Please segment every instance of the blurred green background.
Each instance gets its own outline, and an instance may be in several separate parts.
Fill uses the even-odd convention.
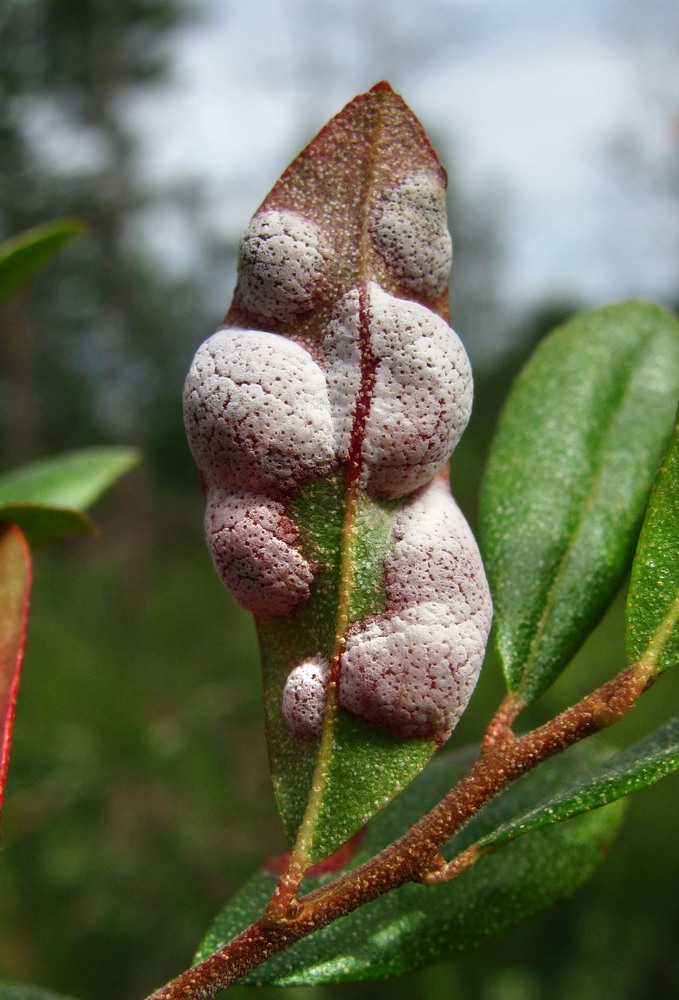
[[[29,982],[87,1000],[137,1000],[185,967],[211,918],[262,859],[283,849],[268,777],[254,630],[249,616],[236,607],[217,582],[202,538],[202,497],[181,427],[180,388],[193,351],[225,313],[233,283],[236,234],[296,150],[325,120],[314,115],[324,92],[343,94],[328,113],[384,75],[408,96],[428,70],[423,54],[434,35],[461,44],[445,14],[470,5],[426,0],[420,26],[402,46],[396,14],[406,4],[376,5],[392,32],[386,40],[353,3],[289,3],[291,32],[283,55],[246,84],[261,87],[262,109],[275,105],[278,86],[296,79],[297,112],[285,120],[284,160],[248,166],[229,191],[239,210],[221,229],[209,224],[216,194],[187,171],[183,183],[153,173],[133,109],[141,94],[147,108],[168,108],[162,88],[171,78],[180,90],[184,63],[201,57],[189,44],[219,8],[234,18],[224,63],[249,44],[257,59],[257,6],[164,0],[4,0],[0,16],[0,237],[65,214],[86,218],[90,229],[0,313],[0,457],[3,467],[79,445],[121,441],[142,447],[145,462],[96,509],[101,537],[36,552],[31,623],[5,804],[0,859],[0,981]],[[316,989],[317,1000],[401,996],[434,1000],[569,1000],[575,996],[633,1000],[679,997],[678,810],[676,777],[636,798],[616,848],[590,883],[549,912],[455,962],[392,982]],[[458,168],[450,136],[434,136],[450,173],[450,217],[456,245],[453,273],[453,318],[476,363],[475,416],[453,460],[454,493],[473,522],[479,477],[500,404],[521,361],[545,331],[576,308],[597,302],[583,277],[582,294],[556,286],[518,304],[505,283],[512,266],[511,213],[501,184],[473,187]],[[550,717],[621,666],[623,594],[571,669],[536,706],[526,724]],[[613,157],[610,177],[633,160],[640,188],[664,192],[676,213],[661,215],[679,248],[679,157],[655,156],[625,134],[624,157]],[[667,675],[609,738],[622,745],[667,718],[679,692],[679,678]],[[457,747],[476,740],[503,692],[499,670],[491,654],[470,708],[450,741]],[[462,23],[470,39],[502,5],[486,0]],[[640,293],[625,257],[616,271],[620,296]],[[630,4],[596,2],[594,10],[615,10],[629,29]],[[646,13],[661,31],[666,6],[658,1]],[[664,286],[667,305],[679,297],[677,277]],[[348,53],[361,51],[347,69],[337,42],[341,35]],[[677,122],[676,91],[666,110],[669,129]],[[243,160],[243,150],[219,148],[220,159]],[[678,34],[664,34],[675,55]],[[290,1000],[311,992],[293,988]]]

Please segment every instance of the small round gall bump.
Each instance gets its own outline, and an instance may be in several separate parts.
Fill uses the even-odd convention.
[[[292,211],[265,210],[257,213],[251,221],[241,241],[239,250],[237,294],[243,306],[249,311],[266,319],[290,322],[311,307],[324,271],[328,251],[324,244],[319,227],[309,219]]]
[[[410,174],[378,200],[374,208],[370,229],[375,246],[398,280],[407,291],[419,298],[436,299],[445,291],[452,260],[452,244],[446,222],[445,188],[440,178],[433,173],[420,172]]]
[[[329,672],[329,661],[320,655],[311,658],[294,668],[289,675],[284,687],[282,699],[282,712],[293,735],[302,740],[311,741],[318,739],[322,730]]]
[[[282,504],[257,494],[245,493],[232,494],[220,489],[211,489],[208,495],[205,522],[206,539],[218,574],[236,601],[256,615],[265,618],[287,617],[308,597],[313,579],[313,568],[296,546],[298,532],[294,524],[286,515]]]
[[[217,485],[227,489],[260,491],[284,494],[293,491],[302,483],[327,473],[336,462],[334,432],[325,376],[308,351],[291,340],[274,333],[236,328],[226,328],[215,333],[197,351],[187,378],[184,393],[184,419],[189,443],[197,465],[208,485]]]

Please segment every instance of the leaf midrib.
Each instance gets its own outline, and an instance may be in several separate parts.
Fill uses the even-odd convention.
[[[291,862],[306,869],[310,861],[316,832],[322,811],[334,749],[339,707],[339,684],[340,658],[351,622],[352,586],[354,577],[356,529],[362,462],[362,446],[369,409],[363,414],[357,406],[354,414],[347,467],[345,504],[340,546],[340,569],[338,589],[338,607],[323,727],[308,800],[291,855]],[[366,264],[369,244],[368,219],[377,170],[383,127],[384,97],[376,103],[376,112],[370,151],[365,173],[366,183],[361,205],[362,215],[357,260],[356,277],[359,294],[359,341],[361,376],[356,402],[366,396],[366,384],[374,379],[374,366],[371,374],[369,339],[369,321],[366,303]],[[372,384],[367,391],[368,404],[372,401]]]
[[[548,585],[543,592],[545,596],[542,612],[537,619],[526,657],[521,670],[521,680],[517,686],[516,693],[523,704],[527,705],[545,689],[547,683],[543,678],[531,683],[531,669],[540,651],[545,630],[551,616],[563,579],[570,568],[572,556],[587,523],[589,514],[601,492],[604,470],[611,440],[615,431],[636,372],[636,363],[653,339],[652,335],[640,343],[633,353],[635,363],[627,367],[617,402],[614,419],[610,421],[590,477],[589,485],[578,508],[579,516],[556,565]]]

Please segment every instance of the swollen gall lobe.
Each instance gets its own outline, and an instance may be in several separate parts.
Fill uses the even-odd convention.
[[[262,620],[287,619],[271,633],[284,641],[272,657],[277,708],[285,721],[284,738],[309,742],[320,738],[330,689],[344,709],[401,737],[444,742],[466,707],[483,659],[493,611],[477,544],[449,489],[447,464],[470,418],[473,392],[471,370],[463,344],[448,323],[447,283],[453,247],[446,227],[445,174],[415,117],[385,83],[352,103],[328,125],[283,175],[249,224],[239,248],[237,293],[224,325],[198,348],[185,384],[184,413],[187,435],[206,493],[205,531],[216,570],[236,600]],[[352,599],[364,585],[371,591],[370,601]],[[338,623],[333,636],[325,635],[328,617]],[[314,650],[334,648],[332,663]],[[279,715],[269,728],[279,740]],[[327,511],[314,507],[332,496]]]
[[[299,214],[288,211],[265,210],[257,213],[246,230],[240,245],[238,267],[238,296],[247,310],[265,319],[275,319],[282,322],[290,322],[311,307],[324,270],[328,252],[323,243],[319,227]]]
[[[197,464],[207,481],[231,490],[263,490],[274,495],[292,492],[301,484],[326,474],[334,463],[334,435],[325,375],[305,348],[280,335],[263,331],[229,328],[218,331],[201,346],[195,356],[185,385],[184,414],[188,439]]]
[[[418,298],[435,299],[445,290],[452,261],[452,243],[446,223],[445,189],[440,178],[428,172],[417,172],[409,175],[395,187],[387,191],[378,199],[371,221],[370,231],[377,249],[388,263],[404,288]]]

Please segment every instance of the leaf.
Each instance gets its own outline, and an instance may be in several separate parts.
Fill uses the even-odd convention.
[[[656,479],[642,529],[633,565],[627,605],[627,647],[631,663],[652,656],[658,673],[679,663],[679,630],[676,623],[679,618],[679,416],[672,440]]]
[[[0,476],[0,519],[20,524],[32,546],[61,538],[94,533],[94,525],[82,510],[95,502],[114,482],[137,464],[139,457],[134,449],[119,447],[96,447],[70,452],[24,466]]]
[[[9,757],[15,707],[24,648],[28,613],[31,578],[30,551],[26,540],[19,528],[13,525],[0,526],[0,812],[2,808]]]
[[[335,642],[343,504],[343,482],[339,480],[321,482],[306,490],[298,502],[301,514],[295,519],[314,557],[325,560],[327,585],[317,586],[306,608],[292,621],[258,621],[272,777],[278,805],[287,835],[292,842],[303,819],[318,764],[319,745],[296,740],[281,712],[283,688],[292,668],[319,647],[330,656]],[[325,857],[350,838],[363,823],[421,771],[436,749],[433,741],[404,739],[339,708],[330,730],[325,750],[327,761],[326,783],[315,824],[311,861]],[[379,504],[365,502],[367,524],[359,542],[377,558],[384,552],[385,538],[380,529]],[[356,602],[381,611],[382,566],[353,597]]]
[[[138,452],[131,448],[100,446],[69,452],[23,466],[0,477],[0,502],[18,502],[39,503],[59,508],[82,509],[89,507],[120,477],[136,465],[139,460]]]
[[[532,830],[558,823],[649,787],[679,768],[679,715],[631,747],[603,759],[585,772],[556,795],[543,802],[535,809],[502,826],[477,842],[478,847],[493,847],[507,842]]]
[[[85,232],[86,226],[80,221],[66,219],[36,227],[25,232],[5,242],[0,245],[0,302],[8,297],[56,254],[61,247],[73,238]]]
[[[649,493],[667,439],[679,392],[679,324],[672,316],[650,303],[628,302],[588,312],[559,328],[542,343],[515,383],[499,423],[482,486],[480,520],[482,550],[494,600],[497,643],[508,688],[526,705],[539,696],[559,675],[612,600],[630,560]]]
[[[418,120],[386,83],[355,99],[328,124],[283,174],[251,221],[240,244],[238,285],[224,325],[198,349],[185,384],[184,413],[190,445],[201,473],[207,501],[206,534],[216,568],[236,599],[255,614],[261,651],[267,731],[274,789],[288,839],[296,842],[293,867],[300,869],[332,853],[418,774],[452,730],[468,700],[483,659],[491,615],[488,589],[476,543],[449,492],[447,462],[468,420],[472,397],[471,371],[462,343],[448,325],[449,236],[445,224],[445,175]]]
[[[581,884],[595,869],[616,832],[622,817],[621,802],[562,824],[531,833],[483,858],[453,881],[435,886],[406,885],[364,906],[271,959],[245,979],[244,983],[282,986],[326,984],[394,976],[451,958],[542,910]],[[427,809],[435,804],[470,765],[469,753],[442,755],[369,825],[353,868],[389,844]],[[554,792],[566,777],[592,761],[592,748],[578,747],[520,780],[488,806],[454,840],[455,853]],[[195,961],[203,960],[260,916],[274,886],[276,877],[265,871],[257,872],[218,918],[202,944]],[[311,890],[328,878],[308,881]]]

